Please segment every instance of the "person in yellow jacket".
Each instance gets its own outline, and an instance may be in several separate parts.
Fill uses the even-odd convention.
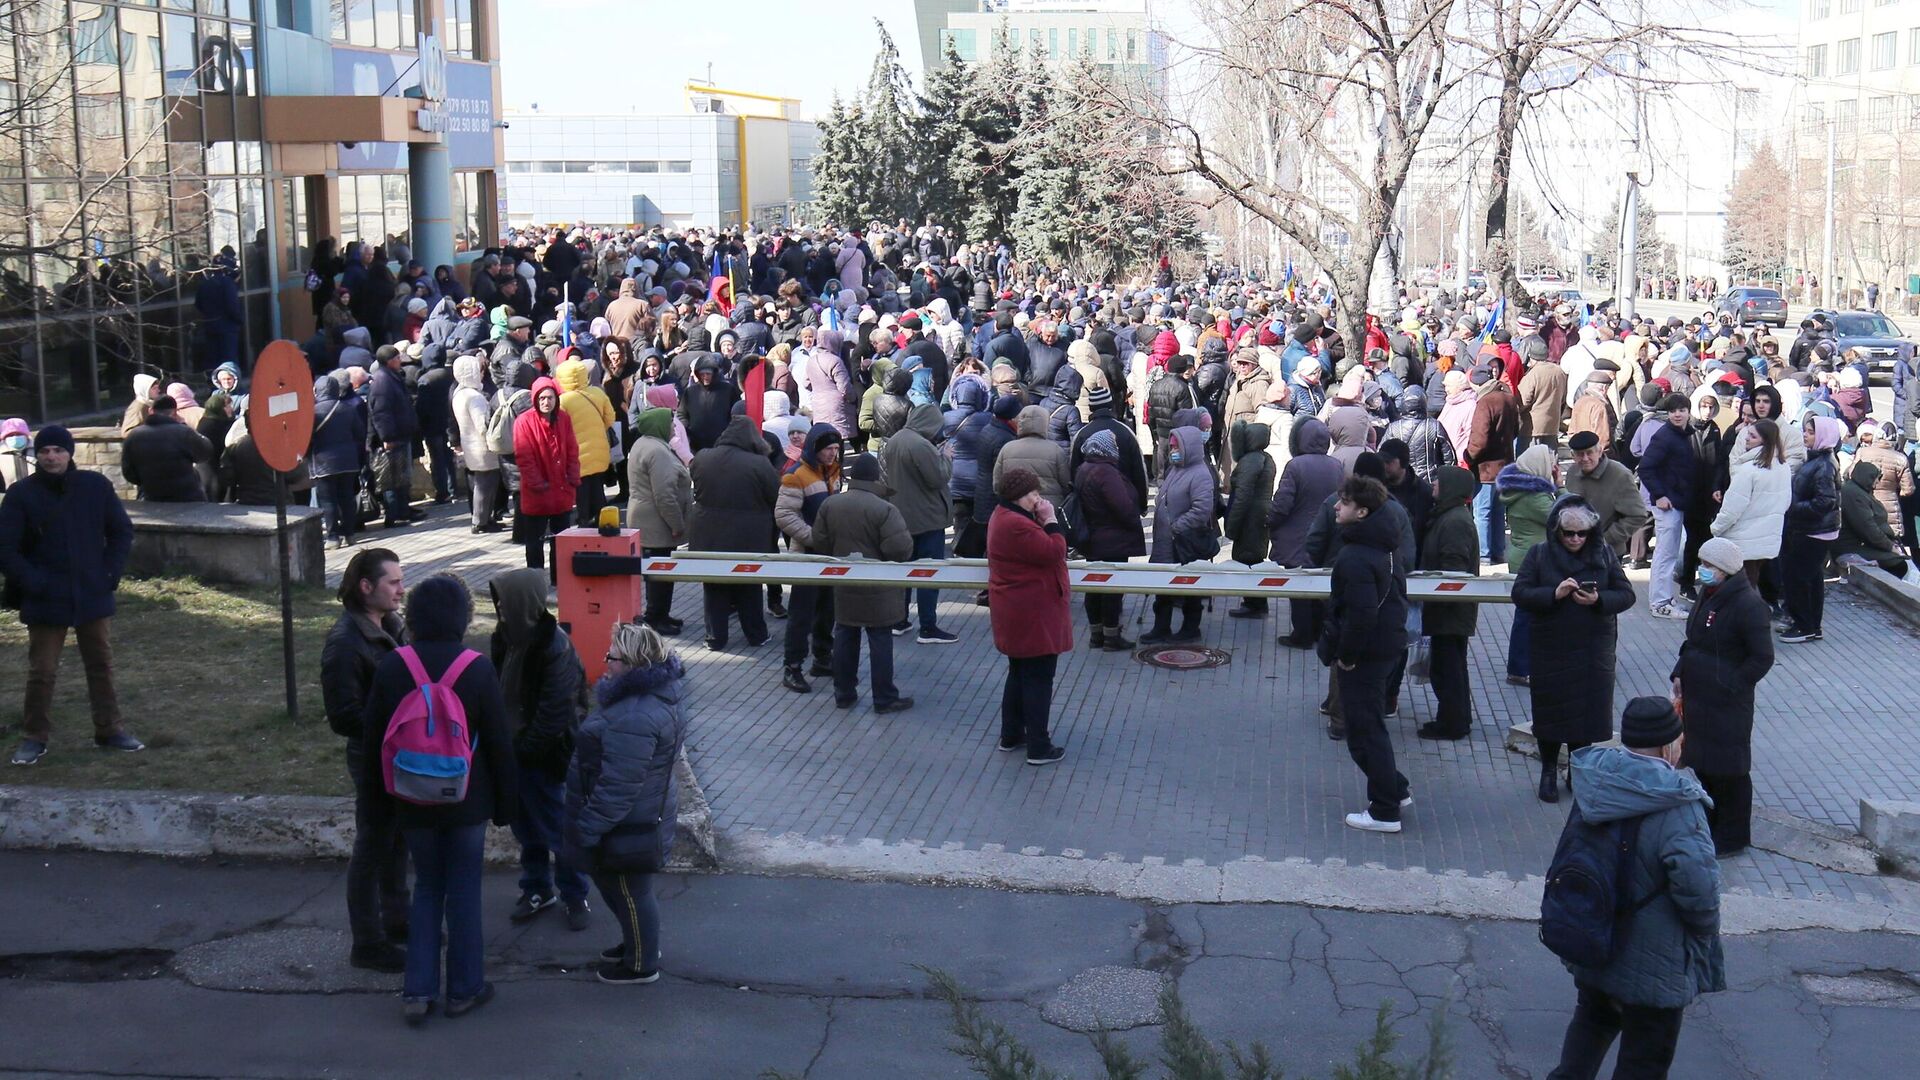
[[[579,448],[581,479],[576,501],[576,524],[585,527],[595,524],[600,510],[605,504],[605,479],[611,465],[611,447],[608,434],[615,422],[615,413],[607,394],[597,386],[590,385],[588,365],[567,349],[565,358],[555,367],[555,380],[561,390],[560,405],[569,416]]]

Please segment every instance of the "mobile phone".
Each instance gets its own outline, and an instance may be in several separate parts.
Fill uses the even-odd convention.
[[[1583,592],[1597,592],[1598,584],[1598,580],[1583,580],[1579,582],[1579,590]]]

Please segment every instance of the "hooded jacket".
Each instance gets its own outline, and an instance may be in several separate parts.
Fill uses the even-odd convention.
[[[1694,487],[1696,470],[1689,428],[1672,426],[1663,412],[1648,416],[1643,424],[1658,424],[1646,445],[1636,471],[1650,507],[1656,505],[1661,498],[1667,499],[1672,508],[1684,514],[1690,512],[1698,494]]]
[[[523,513],[538,516],[569,514],[574,508],[580,477],[579,452],[568,414],[564,408],[556,407],[551,422],[540,414],[537,402],[542,391],[559,392],[553,380],[543,376],[535,381],[530,392],[531,407],[514,420],[514,456],[520,483],[520,508]]]
[[[1435,482],[1438,489],[1429,515],[1427,529],[1420,547],[1419,566],[1420,570],[1479,574],[1478,535],[1471,509],[1471,502],[1480,485],[1470,470],[1449,466],[1438,471]],[[1422,603],[1421,608],[1422,630],[1426,635],[1470,637],[1477,628],[1477,603]]]
[[[689,471],[692,485],[692,509],[686,534],[691,551],[768,552],[775,550],[774,508],[780,487],[779,473],[766,454],[766,442],[749,417],[735,415],[715,446],[696,453]]]
[[[1502,468],[1495,481],[1496,492],[1503,505],[1508,526],[1508,566],[1519,566],[1529,550],[1543,539],[1546,519],[1553,506],[1557,493],[1552,480],[1524,471],[1518,462]]]
[[[912,374],[885,361],[875,361],[875,388],[871,391],[871,423],[862,425],[870,434],[869,449],[876,454],[882,452],[886,441],[904,427],[913,404],[909,396],[913,381]],[[884,363],[888,369],[883,376],[880,369]]]
[[[1077,339],[1067,346],[1067,359],[1072,369],[1080,375],[1081,388],[1075,403],[1078,408],[1083,424],[1091,419],[1091,404],[1088,396],[1094,389],[1105,388],[1115,393],[1116,397],[1124,395],[1124,387],[1115,387],[1102,362],[1103,358],[1093,342],[1085,339]],[[1056,374],[1056,386],[1060,377]]]
[[[1912,466],[1904,453],[1883,441],[1878,441],[1870,445],[1862,444],[1855,456],[1856,462],[1871,462],[1878,470],[1878,477],[1872,485],[1872,493],[1885,510],[1889,521],[1898,525],[1904,518],[1902,498],[1911,499],[1916,490]]]
[[[1046,436],[1065,452],[1070,449],[1074,438],[1085,423],[1079,405],[1083,396],[1084,379],[1079,370],[1073,365],[1063,365],[1057,369],[1053,383],[1043,403],[1047,413]]]
[[[971,521],[981,526],[980,539],[984,544],[984,532],[998,503],[997,483],[1002,471],[998,467],[998,458],[1016,438],[1016,428],[1009,422],[989,412],[972,417],[956,438],[956,463],[971,442],[971,452],[977,461]]]
[[[451,402],[454,418],[458,428],[461,458],[470,473],[497,471],[500,467],[499,456],[488,447],[485,435],[493,407],[484,392],[485,364],[479,357],[463,356],[454,360],[452,369],[455,386]]]
[[[1004,446],[995,460],[992,479],[994,491],[999,492],[1002,479],[1010,469],[1026,468],[1034,472],[1040,483],[1041,494],[1059,510],[1072,486],[1067,451],[1046,437],[1049,419],[1043,406],[1027,406],[1016,418],[1016,438]]]
[[[375,443],[406,443],[417,438],[422,430],[404,375],[380,364],[372,370],[368,400],[370,425]]]
[[[1112,432],[1117,450],[1116,465],[1134,493],[1137,501],[1136,518],[1147,512],[1148,475],[1138,442],[1130,425],[1117,418],[1110,406],[1094,410],[1092,418],[1074,437],[1069,454],[1069,467],[1077,482],[1080,467],[1086,460],[1084,449],[1089,438],[1100,431]]]
[[[1329,412],[1325,420],[1331,443],[1330,456],[1341,464],[1344,476],[1351,476],[1354,464],[1361,453],[1368,452],[1372,431],[1370,420],[1365,410],[1356,405],[1335,406]]]
[[[846,490],[826,497],[819,506],[811,528],[809,547],[816,552],[843,558],[857,556],[872,560],[902,562],[911,558],[914,544],[900,511],[886,501],[887,489],[882,482],[850,479]],[[858,627],[890,627],[906,619],[907,589],[881,586],[839,586],[834,596],[834,620],[836,625]]]
[[[490,658],[499,673],[516,758],[521,767],[539,772],[557,783],[564,778],[574,745],[575,732],[589,705],[583,666],[569,637],[546,606],[547,578],[543,569],[518,569],[496,575],[488,585],[498,619],[490,640]]]
[[[1569,967],[1576,984],[1603,992],[1624,1003],[1657,1008],[1683,1008],[1699,995],[1727,988],[1719,930],[1719,873],[1705,811],[1711,801],[1692,774],[1670,768],[1665,762],[1616,747],[1588,747],[1572,757],[1572,794],[1584,820],[1596,825],[1640,816],[1637,844],[1628,866],[1628,903],[1666,890],[1636,911],[1623,931],[1621,951],[1604,968]]]
[[[1407,445],[1413,471],[1423,482],[1431,484],[1442,469],[1454,466],[1457,462],[1457,454],[1439,421],[1428,418],[1426,394],[1418,390],[1408,389],[1398,398],[1399,416],[1383,432],[1382,441],[1397,439]]]
[[[692,499],[690,472],[670,446],[672,416],[663,409],[644,410],[636,422],[637,437],[627,461],[629,501],[626,527],[639,530],[643,546],[653,548],[676,548],[687,541]]]
[[[740,398],[738,390],[726,379],[723,360],[717,354],[707,354],[696,361],[681,395],[681,409],[691,446],[695,453],[715,444],[730,420],[733,403]],[[698,376],[709,372],[713,375],[710,384],[702,385]]]
[[[1742,446],[1734,449],[1728,486],[1711,527],[1712,534],[1735,542],[1747,560],[1773,559],[1779,555],[1784,530],[1785,515],[1791,499],[1791,465],[1777,460],[1764,469],[1759,462],[1764,446],[1750,450]]]
[[[1558,521],[1568,507],[1587,504],[1577,496],[1563,496],[1549,512],[1543,541],[1535,545],[1522,562],[1512,589],[1513,604],[1529,612],[1532,656],[1531,701],[1536,736],[1544,741],[1591,743],[1611,738],[1616,714],[1613,707],[1618,614],[1633,607],[1635,594],[1611,548],[1590,538],[1577,556],[1558,538]],[[1567,578],[1598,583],[1599,601],[1591,606],[1554,595],[1560,583]]]
[[[1271,558],[1282,566],[1297,567],[1313,565],[1305,550],[1306,538],[1321,507],[1338,488],[1345,476],[1345,468],[1328,454],[1330,439],[1326,426],[1317,419],[1307,417],[1297,422],[1293,429],[1293,453],[1279,477],[1267,515]]]
[[[942,417],[939,409],[930,403],[913,407],[904,427],[889,439],[881,455],[884,474],[893,505],[899,509],[910,534],[917,536],[931,532],[943,532],[953,519],[950,492],[951,471],[949,463],[935,446],[941,437]]]
[[[985,380],[977,375],[969,373],[956,377],[947,391],[948,404],[942,415],[942,437],[951,440],[967,418],[988,408],[991,398],[991,392]]]
[[[1895,555],[1900,541],[1899,531],[1891,524],[1884,508],[1875,497],[1874,488],[1880,477],[1879,467],[1871,461],[1856,460],[1846,479],[1840,486],[1841,516],[1841,534],[1834,550],[1836,555],[1853,554],[1875,561]]]
[[[323,376],[315,380],[313,391],[315,402],[314,430],[310,441],[307,463],[310,476],[317,478],[342,473],[358,473],[367,461],[367,426],[364,408],[357,397],[346,394],[340,382],[331,376]]]
[[[576,358],[564,361],[555,368],[554,380],[561,391],[560,406],[568,413],[579,449],[581,476],[593,479],[606,473],[611,466],[609,432],[615,423],[616,415],[609,398],[599,387],[590,385],[588,364]]]
[[[1168,445],[1178,448],[1184,460],[1178,465],[1169,465],[1162,479],[1156,503],[1150,561],[1157,563],[1175,563],[1175,536],[1198,537],[1211,533],[1215,529],[1214,477],[1205,457],[1205,437],[1197,427],[1174,428]]]
[[[791,547],[798,551],[819,553],[820,549],[813,547],[812,527],[825,500],[839,489],[842,469],[839,460],[829,466],[819,459],[821,448],[830,444],[844,448],[844,441],[832,424],[816,422],[806,437],[800,458],[783,473],[775,508],[775,524],[789,539]]]
[[[1232,456],[1238,463],[1230,475],[1230,494],[1225,524],[1225,535],[1231,547],[1231,559],[1251,566],[1266,560],[1270,549],[1270,535],[1265,524],[1275,485],[1275,468],[1272,458],[1265,452],[1271,437],[1267,424],[1242,421],[1235,424],[1229,435]]]
[[[1386,514],[1376,512],[1350,524],[1337,526],[1343,542],[1333,559],[1330,594],[1319,652],[1322,662],[1351,664],[1396,656],[1406,651],[1408,606],[1405,581],[1409,568],[1398,553],[1400,538],[1397,524]]]
[[[1786,527],[1797,535],[1814,536],[1837,533],[1841,524],[1839,487],[1833,450],[1839,443],[1843,428],[1837,419],[1816,416],[1810,419],[1815,427],[1816,441],[1802,465],[1793,472],[1791,483],[1791,499],[1786,515]]]
[[[567,770],[562,850],[574,865],[592,865],[592,852],[618,825],[659,826],[654,831],[663,863],[672,844],[677,818],[676,760],[688,734],[682,665],[676,657],[667,662],[604,676],[593,688],[594,710],[579,726],[573,758]]]

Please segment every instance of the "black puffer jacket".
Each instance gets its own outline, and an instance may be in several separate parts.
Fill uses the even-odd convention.
[[[196,466],[210,462],[213,455],[211,444],[193,429],[169,415],[154,415],[127,437],[122,452],[122,471],[126,480],[137,487],[143,500],[161,502],[200,502],[206,500],[205,487]]]
[[[725,377],[723,360],[717,354],[706,354],[697,363],[681,393],[681,410],[690,445],[696,452],[715,445],[729,423],[733,402],[739,398],[739,392]],[[702,386],[699,376],[707,372],[713,373],[710,383]]]
[[[1805,463],[1792,474],[1791,499],[1785,517],[1786,528],[1794,534],[1808,536],[1840,530],[1841,521],[1838,479],[1832,449],[1809,450]]]
[[[1431,484],[1439,470],[1457,464],[1457,457],[1442,425],[1428,416],[1426,395],[1416,388],[1403,391],[1399,399],[1399,417],[1384,430],[1382,441],[1398,439],[1408,446],[1413,471],[1424,483]]]
[[[735,416],[714,446],[696,453],[690,466],[694,500],[688,527],[689,549],[705,551],[759,552],[772,551],[775,532],[773,515],[780,488],[780,476],[766,454],[766,444],[749,417]]]
[[[1343,542],[1333,561],[1331,592],[1318,656],[1327,664],[1391,658],[1405,651],[1407,639],[1406,561],[1395,552],[1400,543],[1396,523],[1381,513],[1373,513],[1349,525],[1339,526]]]
[[[1743,574],[1735,573],[1702,599],[1689,614],[1685,640],[1671,675],[1680,681],[1686,739],[1682,764],[1706,775],[1742,775],[1751,770],[1751,744],[1756,686],[1774,665],[1775,651],[1767,604]]]

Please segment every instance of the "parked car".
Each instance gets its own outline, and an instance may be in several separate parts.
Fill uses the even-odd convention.
[[[1904,357],[1911,361],[1915,346],[1897,325],[1881,312],[1860,310],[1848,311],[1822,310],[1816,313],[1825,315],[1834,327],[1834,353],[1836,360],[1850,349],[1858,349],[1865,356],[1870,373],[1891,376],[1897,360]]]
[[[1731,288],[1716,301],[1716,312],[1733,316],[1736,324],[1743,326],[1755,323],[1765,323],[1784,330],[1788,319],[1788,306],[1780,292],[1774,288],[1741,286]]]

